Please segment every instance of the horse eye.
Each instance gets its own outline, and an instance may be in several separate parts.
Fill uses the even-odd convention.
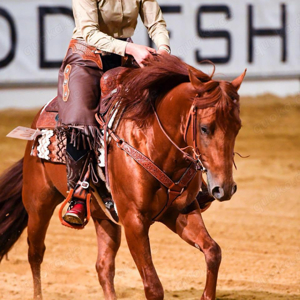
[[[208,127],[202,126],[201,127],[201,133],[206,134],[206,136],[209,132],[210,131],[206,128]]]

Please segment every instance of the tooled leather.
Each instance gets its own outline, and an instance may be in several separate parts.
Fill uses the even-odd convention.
[[[37,121],[36,127],[39,129],[45,129],[43,128],[51,129],[55,129],[57,125],[56,116],[57,118],[57,113],[53,112],[48,112],[44,110],[40,115]]]
[[[117,84],[117,81],[118,77],[117,77],[122,69],[122,67],[118,67],[105,72],[104,74],[101,78],[100,82],[101,90],[101,97],[102,99],[108,96],[112,90],[116,88]]]
[[[69,48],[71,48],[74,54],[75,53],[76,53],[80,55],[84,60],[88,60],[92,61],[97,64],[97,66],[101,69],[103,69],[103,66],[100,54],[102,52],[93,47],[88,45],[83,42],[79,41],[75,39],[73,39],[70,41]]]
[[[192,163],[190,166],[177,183],[174,183],[172,179],[171,179],[158,167],[148,158],[141,153],[136,149],[131,146],[124,141],[121,145],[121,149],[123,150],[150,173],[154,177],[167,188],[171,189],[171,191],[178,192],[183,188],[185,188],[195,175],[197,172],[196,168]]]
[[[37,125],[36,123],[37,128],[42,129],[46,129],[44,128],[51,129],[55,129],[57,125],[57,97],[55,97],[41,112],[37,121]]]
[[[142,166],[152,175],[165,186],[169,188],[173,185],[173,181],[155,165],[141,153],[137,150],[132,147],[128,144],[124,142],[123,141],[121,148],[130,156],[137,162]]]
[[[114,101],[114,95],[116,95],[119,84],[119,79],[121,74],[127,70],[127,68],[121,67],[117,67],[105,72],[100,81],[101,92],[100,109],[100,114],[103,115],[107,112],[111,105]]]
[[[70,92],[69,87],[69,81],[70,75],[72,68],[73,67],[69,64],[65,66],[64,73],[63,90],[63,101],[66,102],[68,100]]]

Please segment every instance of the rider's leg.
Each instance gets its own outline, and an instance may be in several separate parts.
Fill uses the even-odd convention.
[[[68,143],[66,157],[67,170],[68,188],[73,190],[72,196],[69,207],[66,213],[63,217],[64,220],[70,224],[83,225],[86,217],[87,216],[86,203],[87,196],[90,191],[90,179],[97,189],[97,191],[106,207],[114,219],[118,222],[118,218],[110,192],[108,191],[105,183],[97,173],[97,159],[95,158],[98,154],[91,150],[79,150]]]
[[[85,151],[90,153],[94,162],[94,151],[97,152],[99,148],[100,134],[99,126],[95,118],[95,114],[99,112],[99,101],[101,93],[99,82],[104,72],[111,68],[116,67],[121,65],[121,57],[117,55],[111,55],[101,59],[103,62],[103,68],[99,67],[99,54],[94,53],[90,51],[90,47],[81,43],[78,46],[79,52],[70,47],[64,60],[59,73],[58,95],[59,121],[63,132],[69,127],[71,131],[66,133],[70,138],[67,151],[67,161],[68,181],[73,183],[71,188],[74,188],[73,201],[70,208],[64,218],[65,221],[76,224],[83,224],[86,212],[85,203],[86,198],[84,197],[88,192],[88,190],[80,191],[80,196],[77,196],[76,189],[82,189],[82,185],[76,183],[85,172],[81,170],[85,162],[85,152],[81,153],[82,149],[88,149]],[[94,167],[91,171],[91,178],[97,175]],[[93,53],[94,57],[87,59],[87,57],[93,56],[91,53]],[[81,55],[86,52],[89,55]],[[90,166],[97,165],[95,163]]]
[[[70,224],[83,225],[87,214],[86,209],[86,199],[89,192],[89,167],[91,156],[91,150],[78,150],[74,147],[68,143],[67,149],[66,158],[67,171],[68,189],[73,189],[73,192],[69,207],[66,213],[63,217],[64,220]]]

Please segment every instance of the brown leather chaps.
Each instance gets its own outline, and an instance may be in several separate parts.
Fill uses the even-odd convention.
[[[104,55],[94,47],[87,45],[84,41],[72,39],[69,46],[68,50],[61,67],[59,71],[58,86],[59,128],[64,129],[71,135],[69,141],[78,149],[82,148],[95,150],[99,148],[99,141],[100,132],[98,128],[98,124],[95,119],[95,115],[99,110],[99,106],[101,93],[100,86],[100,80],[104,72],[110,69],[120,66],[122,57],[115,54]]]

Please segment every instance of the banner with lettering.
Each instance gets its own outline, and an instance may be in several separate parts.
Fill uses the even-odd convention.
[[[239,75],[245,68],[249,68],[247,79],[300,78],[300,0],[208,0],[204,1],[196,0],[157,0],[162,8],[171,38],[172,53],[183,59],[188,63],[207,72],[211,70],[210,66],[200,63],[204,60],[211,60],[216,64],[217,72],[221,78],[229,78]],[[0,86],[35,84],[55,85],[57,81],[58,69],[65,54],[71,37],[74,24],[72,13],[71,0],[1,0],[0,7]],[[140,19],[139,24],[133,39],[135,43],[152,45]]]

